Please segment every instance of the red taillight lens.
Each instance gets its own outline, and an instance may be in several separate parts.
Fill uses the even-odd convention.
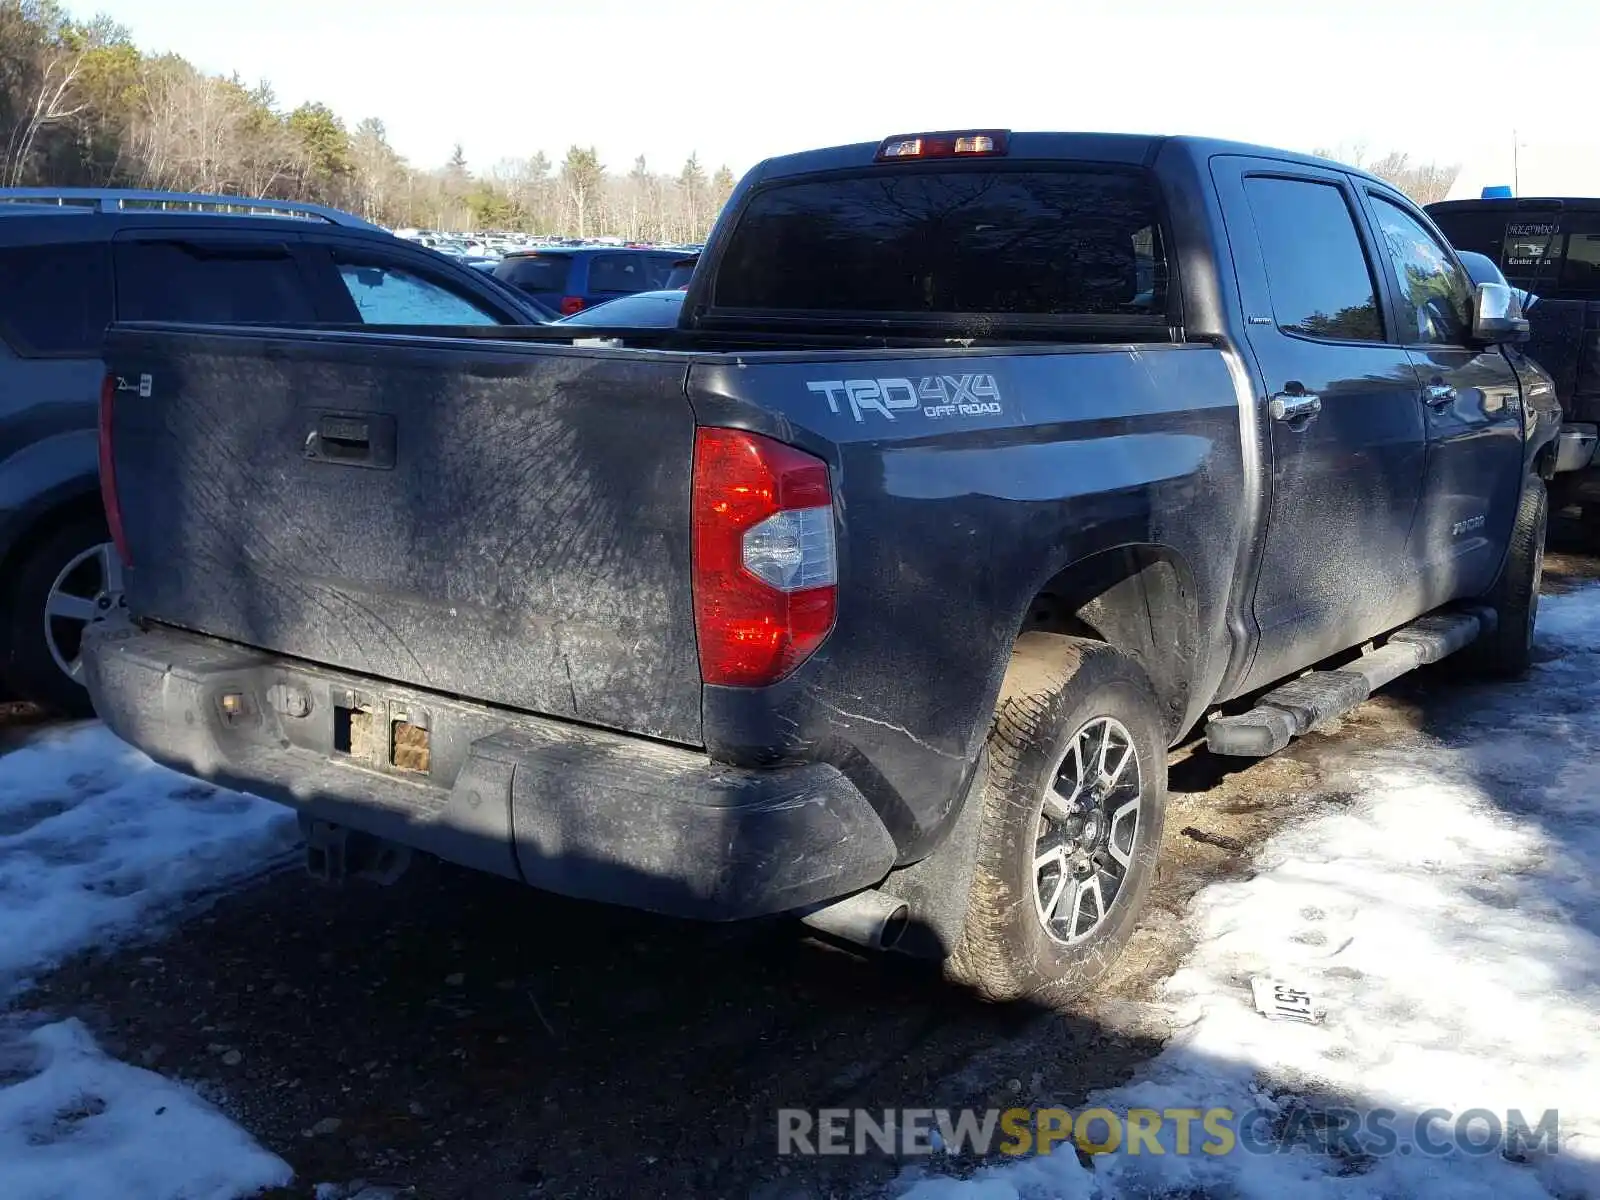
[[[108,374],[103,381],[100,398],[98,442],[99,479],[102,501],[109,530],[118,555],[124,565],[132,566],[131,556],[126,541],[116,483],[112,436],[116,387],[115,377]]]
[[[834,626],[837,595],[837,565],[828,470],[824,462],[797,449],[753,433],[720,427],[697,430],[693,477],[692,522],[694,600],[701,675],[706,684],[760,687],[781,680],[820,646]]]
[[[566,316],[573,315],[583,310],[586,306],[586,302],[582,297],[574,296],[566,296],[561,299],[559,309],[561,315]]]

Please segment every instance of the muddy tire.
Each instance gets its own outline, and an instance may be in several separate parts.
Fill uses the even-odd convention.
[[[95,602],[108,593],[102,564],[109,557],[100,551],[109,537],[102,518],[87,516],[73,519],[47,531],[24,553],[0,598],[0,675],[14,695],[70,717],[92,716],[93,712],[86,688],[56,661],[58,656],[72,669],[77,668],[78,642],[86,622],[120,604],[120,578],[114,580],[115,599],[107,599],[104,611]],[[61,601],[79,603],[71,612],[51,617],[51,609],[62,611]]]
[[[1153,879],[1164,818],[1167,740],[1158,702],[1144,673],[1130,658],[1102,643],[1042,632],[1019,637],[1001,692],[988,742],[989,768],[982,792],[975,867],[960,938],[946,963],[946,976],[997,1002],[1030,997],[1052,1004],[1092,987],[1106,974],[1136,927]]]
[[[1463,665],[1473,672],[1495,678],[1516,678],[1525,674],[1531,665],[1534,633],[1542,574],[1548,515],[1548,500],[1544,480],[1531,474],[1525,480],[1512,533],[1508,554],[1496,584],[1482,600],[1497,613],[1496,631],[1463,650]]]

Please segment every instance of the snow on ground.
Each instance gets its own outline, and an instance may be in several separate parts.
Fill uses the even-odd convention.
[[[285,853],[296,841],[296,824],[288,810],[257,798],[202,784],[159,767],[99,726],[79,726],[40,734],[0,758],[0,1003],[19,991],[27,977],[74,952],[140,932],[188,898],[253,875]],[[221,1200],[289,1181],[291,1170],[187,1087],[104,1056],[83,1024],[71,1019],[28,1029],[15,1017],[0,1033],[0,1198],[21,1200]]]
[[[41,969],[82,948],[137,931],[148,918],[187,896],[257,871],[294,845],[297,825],[287,809],[258,798],[214,787],[164,769],[96,724],[43,733],[0,760],[0,1001],[31,971]]]
[[[34,1029],[23,1043],[31,1055],[16,1065],[32,1075],[0,1091],[0,1195],[10,1200],[226,1200],[290,1182],[291,1169],[190,1090],[159,1075],[106,1058],[80,1021],[70,1019]],[[8,1052],[15,1056],[21,1047],[13,1043]]]
[[[1450,715],[1393,745],[1341,751],[1351,803],[1271,838],[1250,880],[1214,884],[1198,896],[1192,916],[1199,943],[1165,990],[1176,1032],[1139,1080],[1089,1099],[1112,1110],[1222,1107],[1275,1112],[1282,1141],[1272,1144],[1270,1122],[1258,1125],[1272,1153],[1176,1154],[1171,1127],[1161,1135],[1166,1154],[1113,1152],[1084,1167],[1070,1149],[985,1169],[968,1182],[909,1175],[905,1200],[1014,1200],[1018,1197],[1095,1198],[1197,1195],[1262,1200],[1293,1196],[1359,1200],[1600,1198],[1600,651],[1600,587],[1543,600],[1538,630],[1545,661],[1524,684],[1439,698]],[[1509,1162],[1498,1153],[1425,1155],[1412,1136],[1417,1116],[1432,1109],[1521,1111],[1532,1126],[1546,1109],[1559,1109],[1561,1151]],[[1331,1154],[1308,1148],[1306,1116],[1335,1106],[1395,1110],[1395,1154]],[[1259,974],[1304,984],[1328,1012],[1320,1025],[1265,1020],[1252,1008],[1249,979]],[[1448,1120],[1427,1135],[1436,1144],[1455,1124]],[[1192,1147],[1207,1141],[1197,1122]]]

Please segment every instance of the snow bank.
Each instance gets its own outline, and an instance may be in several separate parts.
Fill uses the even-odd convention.
[[[258,798],[217,788],[167,771],[96,724],[49,732],[0,757],[0,1001],[24,976],[84,947],[134,930],[153,912],[193,892],[214,887],[260,869],[295,844],[297,825],[287,809]]]
[[[36,736],[20,748],[0,756],[0,1003],[18,990],[27,976],[80,949],[125,935],[183,898],[243,879],[263,869],[296,842],[296,824],[288,810],[255,797],[218,789],[163,769],[98,726],[80,726]],[[187,1087],[104,1056],[83,1024],[68,1020],[23,1030],[18,1022],[0,1032],[0,1199],[9,1200],[223,1200],[290,1182],[292,1170]]]
[[[1450,714],[1434,728],[1380,749],[1352,744],[1347,760],[1351,803],[1271,838],[1251,880],[1214,884],[1198,896],[1191,916],[1199,944],[1165,988],[1176,1032],[1138,1081],[1090,1099],[1113,1110],[1228,1107],[1236,1112],[1390,1108],[1398,1113],[1395,1153],[1362,1157],[1278,1146],[1278,1152],[1175,1155],[1169,1127],[1164,1154],[1113,1152],[1084,1167],[1070,1150],[984,1170],[974,1180],[923,1179],[905,1194],[915,1200],[1015,1200],[1019,1197],[1104,1198],[1203,1194],[1257,1200],[1297,1197],[1537,1200],[1600,1197],[1600,681],[1600,588],[1544,600],[1538,630],[1543,649],[1556,655],[1524,683],[1442,699]],[[1417,1115],[1435,1109],[1522,1111],[1531,1125],[1547,1108],[1560,1110],[1561,1147],[1558,1155],[1423,1154],[1412,1135]],[[1320,1025],[1267,1021],[1252,1008],[1248,979],[1262,973],[1304,984],[1329,1012]]]
[[[9,1055],[30,1051],[32,1076],[0,1090],[0,1195],[9,1200],[226,1200],[288,1183],[293,1175],[286,1163],[257,1146],[247,1134],[188,1089],[155,1074],[103,1056],[81,1022],[68,1020],[34,1029],[21,1045],[8,1046]]]

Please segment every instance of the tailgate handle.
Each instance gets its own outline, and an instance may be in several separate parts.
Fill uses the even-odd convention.
[[[322,412],[316,414],[303,438],[303,452],[307,458],[327,463],[385,469],[394,466],[394,418],[388,414],[336,413]]]
[[[329,458],[352,460],[369,458],[371,450],[370,430],[367,421],[350,418],[324,416],[318,424],[316,435],[322,454]]]

